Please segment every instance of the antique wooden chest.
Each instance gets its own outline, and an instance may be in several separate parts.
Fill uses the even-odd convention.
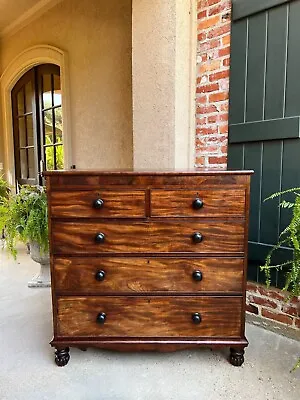
[[[84,350],[89,347],[127,351],[148,350],[171,351],[202,346],[215,347],[230,346],[230,362],[239,367],[244,361],[244,349],[248,344],[244,334],[245,316],[245,299],[250,171],[226,171],[206,170],[151,172],[119,171],[82,171],[46,172],[49,218],[54,338],[50,344],[56,348],[55,359],[57,366],[67,365],[69,358],[69,347],[77,347]]]

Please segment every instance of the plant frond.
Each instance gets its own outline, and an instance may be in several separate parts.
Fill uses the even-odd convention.
[[[0,204],[0,229],[5,229],[5,239],[8,249],[15,258],[16,256],[16,244],[18,240],[27,243],[33,241],[37,242],[43,252],[48,252],[49,247],[48,236],[48,225],[47,202],[46,191],[41,187],[25,185],[22,186],[17,194],[12,194],[10,193],[8,197],[2,198],[2,202]]]
[[[271,269],[285,270],[285,285],[283,290],[290,292],[290,298],[296,296],[300,296],[300,192],[300,188],[294,188],[281,192],[275,193],[267,199],[273,199],[288,193],[295,193],[295,201],[294,203],[283,200],[280,205],[284,208],[288,208],[292,209],[292,216],[289,224],[281,233],[277,244],[275,244],[267,256],[264,265],[259,267],[265,274],[267,287],[271,282]],[[292,258],[280,264],[276,264],[272,263],[272,259],[277,250],[279,250],[283,245],[291,247],[292,253]]]
[[[300,187],[296,187],[296,188],[289,189],[284,191],[274,193],[268,197],[263,201],[266,201],[271,200],[277,197],[279,197],[286,194],[291,193],[293,193],[297,195],[299,194],[296,192],[300,192]]]

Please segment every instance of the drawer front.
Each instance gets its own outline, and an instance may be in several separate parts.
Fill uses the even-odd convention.
[[[198,253],[242,253],[244,249],[244,222],[239,220],[229,221],[195,221],[181,220],[168,220],[161,222],[134,222],[128,223],[124,221],[96,222],[65,222],[52,220],[52,249],[55,254],[76,254],[127,253]],[[195,239],[202,239],[201,243],[195,243]]]
[[[65,337],[175,337],[241,337],[242,297],[156,297],[91,297],[63,297],[58,299],[58,336]],[[200,314],[194,318],[198,324],[193,323],[192,316],[196,313]]]
[[[234,190],[229,189],[225,190],[151,190],[151,216],[156,217],[230,217],[235,216],[244,217],[245,213],[245,190]]]
[[[93,190],[95,191],[73,191],[51,192],[50,197],[50,209],[52,217],[64,218],[68,217],[79,218],[107,218],[136,217],[138,218],[145,217],[145,191],[141,190],[129,191],[110,191],[108,190],[100,191]]]
[[[54,270],[56,290],[66,293],[86,294],[91,293],[97,294],[118,293],[169,292],[187,293],[212,292],[237,292],[242,293],[243,281],[243,259],[216,258],[206,259],[147,259],[125,258],[58,258],[54,259]]]

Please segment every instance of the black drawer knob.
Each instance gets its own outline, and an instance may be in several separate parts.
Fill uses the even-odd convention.
[[[103,207],[104,203],[105,202],[101,199],[96,199],[93,203],[93,207],[96,209],[101,209]]]
[[[202,272],[200,271],[194,271],[192,275],[193,279],[197,282],[198,282],[202,281],[203,277]]]
[[[104,312],[100,312],[102,313],[99,313],[97,317],[96,322],[100,324],[104,324],[106,320],[106,314]]]
[[[192,320],[194,324],[200,324],[202,319],[201,316],[201,314],[197,312],[195,313],[193,313],[192,316]]]
[[[201,233],[197,232],[192,235],[192,239],[194,243],[201,243],[203,240],[203,235]]]
[[[196,211],[197,210],[201,209],[204,205],[203,201],[199,198],[196,198],[193,203],[193,207]]]
[[[101,270],[99,272],[98,270],[95,276],[95,279],[98,281],[104,281],[106,275],[105,271]]]
[[[95,242],[98,243],[104,243],[105,239],[105,234],[103,233],[97,233],[95,237]]]

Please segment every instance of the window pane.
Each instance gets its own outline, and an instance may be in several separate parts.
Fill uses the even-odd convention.
[[[28,150],[27,148],[28,154],[28,178],[34,178],[36,177],[35,170],[34,150],[34,148],[29,148]]]
[[[43,120],[45,136],[45,143],[43,144],[52,144],[53,142],[53,122],[52,109],[48,110],[43,112]]]
[[[56,168],[57,170],[61,170],[64,169],[64,152],[63,145],[58,145],[60,146],[56,146]]]
[[[62,141],[62,109],[61,107],[54,109],[55,117],[55,127],[56,143],[61,143]]]
[[[22,88],[18,93],[17,96],[17,101],[18,115],[20,115],[24,114],[25,110],[24,103],[24,93]]]
[[[25,147],[26,145],[26,138],[25,121],[25,117],[22,117],[18,119],[19,131],[19,147]]]
[[[27,179],[27,150],[25,149],[21,149],[20,152],[20,165],[21,175],[21,179]]]
[[[29,146],[33,146],[34,144],[33,126],[33,119],[32,115],[30,115],[26,117],[27,133],[27,145]]]
[[[53,170],[54,168],[54,147],[52,146],[48,146],[50,147],[45,147],[45,152],[46,166],[46,170]]]
[[[61,105],[61,89],[60,76],[56,75],[54,75],[54,105],[56,106]]]
[[[25,91],[26,109],[26,113],[31,112],[32,112],[32,104],[34,96],[32,85],[32,83],[30,80],[25,86]]]
[[[49,74],[44,74],[42,78],[43,82],[43,108],[47,108],[52,107],[52,103],[51,84],[51,75]]]

